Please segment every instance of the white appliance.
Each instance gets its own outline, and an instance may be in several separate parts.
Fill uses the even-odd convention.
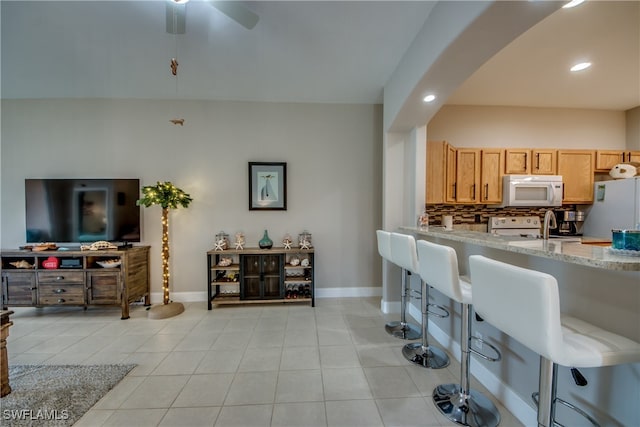
[[[594,186],[594,203],[586,212],[586,216],[583,228],[583,235],[612,239],[611,229],[635,229],[640,222],[640,177],[624,179],[596,182]]]
[[[543,207],[562,206],[562,201],[563,185],[562,176],[556,175],[505,175],[503,178],[503,201],[500,207],[516,206],[535,207]]]
[[[541,228],[540,218],[536,216],[524,216],[522,217],[506,216],[500,217],[489,217],[488,232],[495,235],[516,236],[535,238],[540,238],[540,226]]]

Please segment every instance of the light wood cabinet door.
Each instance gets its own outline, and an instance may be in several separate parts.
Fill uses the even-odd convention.
[[[505,174],[531,174],[531,149],[505,149]]]
[[[448,142],[444,141],[428,141],[426,153],[426,187],[425,202],[428,204],[439,204],[444,203],[445,198],[446,172],[447,163],[446,158]]]
[[[562,175],[564,184],[563,199],[563,203],[593,203],[593,197],[595,160],[596,155],[594,150],[558,150],[558,175]]]
[[[481,184],[480,193],[480,202],[488,204],[498,204],[502,202],[502,192],[503,188],[502,181],[504,166],[504,155],[505,151],[502,149],[481,149],[481,176],[480,180]]]
[[[456,180],[457,188],[456,201],[459,203],[479,203],[479,198],[480,166],[480,150],[476,149],[457,149],[457,167]]]
[[[627,153],[626,151],[625,160],[627,162],[640,162],[640,151],[628,151]]]
[[[557,171],[557,155],[556,150],[532,149],[532,162],[531,173],[535,175],[555,175]]]
[[[624,152],[620,150],[597,150],[596,153],[596,160],[595,171],[600,172],[609,172],[613,166],[622,162],[626,161],[626,156],[627,152]]]
[[[457,169],[458,165],[457,160],[457,149],[451,145],[447,144],[446,149],[446,162],[445,199],[445,203],[456,203],[457,197]]]

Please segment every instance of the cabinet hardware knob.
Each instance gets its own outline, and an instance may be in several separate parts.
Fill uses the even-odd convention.
[[[57,289],[54,292],[58,294],[66,292],[65,291],[65,289],[59,289],[61,288]]]
[[[65,301],[64,299],[60,298],[56,301],[59,303],[64,303]]]
[[[64,280],[64,276],[58,276],[57,275],[56,280]]]

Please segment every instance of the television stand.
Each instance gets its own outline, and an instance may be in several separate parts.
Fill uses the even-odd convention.
[[[68,250],[34,252],[26,250],[7,250],[0,252],[2,285],[2,309],[6,310],[9,306],[31,306],[35,307],[54,306],[96,306],[115,305],[121,307],[121,319],[129,319],[129,304],[144,298],[144,305],[150,305],[150,297],[149,246],[134,246],[122,249],[90,251]],[[57,268],[44,268],[52,263],[57,262]]]

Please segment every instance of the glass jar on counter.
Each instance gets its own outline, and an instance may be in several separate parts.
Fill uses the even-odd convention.
[[[424,231],[428,231],[429,225],[429,214],[425,211],[422,212],[422,213],[418,215],[417,223],[417,227],[421,230]]]

